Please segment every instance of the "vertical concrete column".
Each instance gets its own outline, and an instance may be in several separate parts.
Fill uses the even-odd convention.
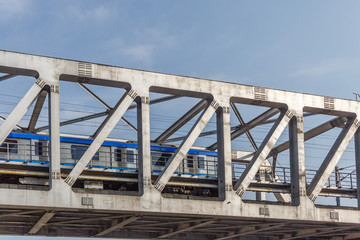
[[[232,172],[231,149],[231,137],[230,114],[230,110],[229,105],[223,105],[217,109],[216,115],[217,119],[217,131],[218,153],[218,186],[219,200],[222,201],[226,199],[226,193],[233,191],[232,180]]]
[[[137,124],[138,132],[137,130],[138,136],[138,179],[139,195],[143,195],[145,191],[151,187],[151,180],[152,162],[150,146],[150,114],[149,95],[145,95],[137,98]]]
[[[357,191],[357,199],[358,209],[360,209],[360,129],[358,129],[355,134],[354,142],[355,144],[355,153],[356,171]]]
[[[298,127],[298,118],[300,118],[303,116],[299,116],[299,117],[296,115],[290,120],[289,125],[289,147],[290,163],[291,185],[291,204],[294,206],[298,206],[300,203],[300,191],[299,186],[300,182],[299,175],[299,154],[298,145],[299,147],[298,138],[298,131],[297,125]]]
[[[49,146],[50,167],[49,171],[51,176],[50,183],[54,179],[60,179],[61,174],[60,171],[60,117],[59,88],[59,84],[50,85],[49,102]]]
[[[306,180],[305,163],[304,140],[304,132],[303,115],[302,111],[291,110],[295,113],[295,116],[290,120],[289,125],[289,152],[290,156],[291,186],[291,202],[293,206],[299,206],[302,198],[306,198]]]

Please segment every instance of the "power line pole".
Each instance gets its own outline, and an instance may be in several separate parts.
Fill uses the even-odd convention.
[[[353,93],[355,96],[356,101],[358,101],[358,98],[360,98],[360,94],[358,93],[353,92]]]

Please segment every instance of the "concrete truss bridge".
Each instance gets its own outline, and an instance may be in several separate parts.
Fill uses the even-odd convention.
[[[0,50],[0,197],[0,234],[157,239],[360,239],[360,191],[357,187],[360,180],[360,102],[356,101],[168,74]],[[102,107],[102,111],[85,113],[78,103],[80,94],[87,94],[91,100]],[[69,114],[61,102],[64,97],[72,102],[72,112],[82,112],[81,116]],[[96,119],[96,130],[80,134],[75,132]],[[132,134],[113,134],[119,124],[123,125]],[[15,103],[6,99],[17,95]],[[116,90],[122,94],[108,94]],[[21,90],[27,83],[24,95]],[[114,104],[106,102],[111,98]]]

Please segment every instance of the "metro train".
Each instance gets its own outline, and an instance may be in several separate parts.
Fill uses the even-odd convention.
[[[0,145],[0,163],[5,162],[11,164],[24,164],[36,166],[45,166],[49,164],[49,137],[46,135],[12,132],[4,142]],[[138,144],[126,140],[112,139],[107,139],[93,157],[87,167],[87,170],[96,171],[124,172],[129,173],[136,172],[138,160]],[[216,175],[217,153],[201,149],[191,149],[175,173],[182,176],[203,177],[213,177]],[[73,168],[85,152],[93,140],[88,137],[77,135],[67,135],[65,134],[60,136],[61,160],[61,167],[69,169]],[[176,145],[162,145],[159,144],[151,146],[152,167],[153,174],[160,174],[166,163],[177,149]]]

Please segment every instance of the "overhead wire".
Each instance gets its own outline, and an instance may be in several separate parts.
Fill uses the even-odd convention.
[[[60,105],[61,106],[60,110],[65,112],[78,113],[90,114],[97,113],[96,111],[91,111],[68,108],[66,106],[83,107],[93,109],[105,109],[102,107],[92,106],[83,104],[66,102],[61,102]],[[164,123],[172,123],[178,119],[178,117],[154,113],[150,113],[150,121],[154,121]],[[255,135],[254,139],[257,143],[261,143],[263,139],[257,135],[267,133],[271,126],[269,127],[262,125],[260,125],[250,131]],[[307,149],[324,150],[329,150],[329,145],[318,143],[319,142],[308,144],[306,141],[305,144]],[[68,126],[74,126],[91,127],[96,128],[99,126],[93,125],[98,122],[94,119],[94,124],[88,122],[92,120],[85,121],[81,123],[75,123]],[[317,135],[316,139],[327,139],[332,138],[336,139],[337,136],[326,133],[323,134],[318,136]],[[132,130],[128,129],[126,125],[122,126],[117,125],[114,130],[121,131],[127,131],[132,132]],[[151,130],[154,135],[156,133],[161,134],[165,129],[157,127],[152,127]],[[15,106],[18,102],[10,101],[0,101],[1,105]],[[127,112],[126,117],[135,121],[137,120],[132,119],[136,117],[136,112],[132,111],[133,112]],[[212,128],[216,125],[216,121],[213,120],[208,122],[207,128]],[[248,141],[239,138],[233,141],[239,144],[248,143]],[[182,134],[186,135],[189,131],[180,129],[174,136]],[[11,97],[21,99],[20,96],[13,95],[9,94],[0,94],[0,96]],[[40,115],[38,122],[41,122],[45,124],[49,122],[42,119],[48,119],[44,116]],[[286,130],[282,135],[283,138],[288,138],[288,134]],[[188,126],[194,124],[196,120],[192,120],[188,122]],[[215,137],[205,136],[201,139],[213,139]],[[354,151],[354,147],[348,147],[347,151]],[[61,121],[71,120],[68,118],[66,119],[61,119]],[[306,156],[313,158],[321,158],[314,156]],[[48,107],[44,106],[44,110],[48,110]],[[28,114],[24,116],[31,117]],[[27,118],[22,120],[28,120]],[[7,113],[1,113],[4,114],[9,114]]]

